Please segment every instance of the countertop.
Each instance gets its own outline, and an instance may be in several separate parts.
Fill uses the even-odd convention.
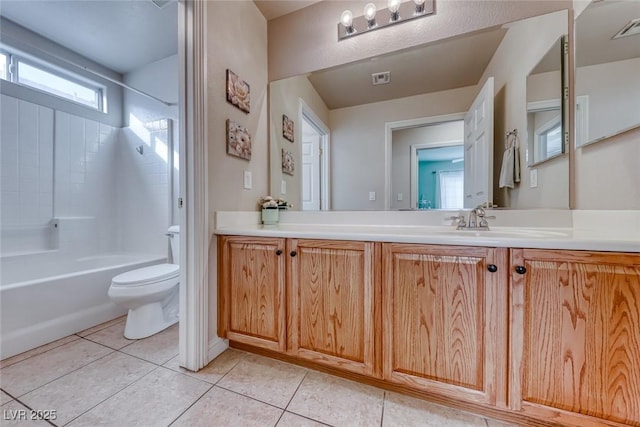
[[[568,227],[492,226],[490,231],[457,230],[451,225],[358,224],[340,223],[304,223],[300,214],[294,215],[291,222],[284,221],[274,226],[265,226],[257,224],[257,218],[246,214],[246,221],[238,220],[237,216],[231,220],[225,214],[216,216],[217,225],[212,232],[217,235],[230,235],[267,237],[371,241],[405,243],[497,247],[555,249],[602,251],[631,252],[640,252],[640,239],[634,228],[632,233],[620,227],[600,227],[580,228]],[[578,221],[581,226],[588,225],[588,221]]]

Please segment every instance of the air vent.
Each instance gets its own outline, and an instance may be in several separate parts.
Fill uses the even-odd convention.
[[[163,8],[167,6],[167,5],[171,3],[171,0],[151,0],[157,7],[162,9]]]
[[[614,39],[640,34],[640,18],[636,18],[623,27],[613,38]]]
[[[373,85],[379,85],[386,84],[390,83],[390,73],[391,72],[388,71],[384,72],[376,73],[372,74],[372,81]]]

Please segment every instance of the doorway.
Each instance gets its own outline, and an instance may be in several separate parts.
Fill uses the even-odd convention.
[[[329,210],[329,129],[304,102],[300,99],[300,114],[302,126],[301,158],[302,172],[301,201],[301,209],[307,211]]]

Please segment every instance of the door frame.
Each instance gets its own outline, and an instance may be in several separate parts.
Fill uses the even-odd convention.
[[[320,211],[331,210],[330,201],[330,138],[330,129],[309,106],[302,98],[299,98],[299,107],[298,116],[301,124],[305,119],[313,125],[320,132],[320,140],[319,144],[321,149],[320,164]],[[297,160],[302,165],[301,158]],[[302,198],[302,193],[300,193],[300,201]],[[299,191],[302,192],[302,184]]]
[[[179,306],[180,313],[179,332],[179,365],[195,372],[206,365],[216,354],[209,355],[208,330],[208,268],[209,244],[208,221],[208,192],[207,119],[206,102],[207,94],[205,77],[207,68],[206,43],[206,1],[180,0],[178,4],[179,60],[179,151],[179,199],[173,202],[178,203],[181,229],[180,238],[180,273]]]
[[[385,181],[384,210],[391,210],[392,190],[391,174],[392,170],[392,134],[394,130],[399,130],[454,121],[464,120],[465,112],[443,115],[389,122],[385,123]],[[411,194],[415,193],[412,188]]]

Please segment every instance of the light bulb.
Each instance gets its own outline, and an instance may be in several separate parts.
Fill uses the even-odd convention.
[[[367,20],[371,20],[375,18],[376,12],[377,10],[375,4],[371,3],[369,3],[365,5],[363,14]]]
[[[350,10],[346,10],[342,13],[341,17],[341,21],[344,26],[348,28],[352,27],[353,19],[353,15],[351,11]]]
[[[415,10],[414,15],[418,15],[424,13],[424,8],[425,0],[413,0],[416,6]]]
[[[375,18],[376,12],[376,8],[375,4],[371,3],[369,3],[365,5],[363,13],[365,18],[366,19],[368,24],[368,28],[372,28],[376,26]]]
[[[400,17],[399,14],[399,9],[401,0],[388,0],[388,9],[390,13],[390,22],[394,22],[398,21]]]

